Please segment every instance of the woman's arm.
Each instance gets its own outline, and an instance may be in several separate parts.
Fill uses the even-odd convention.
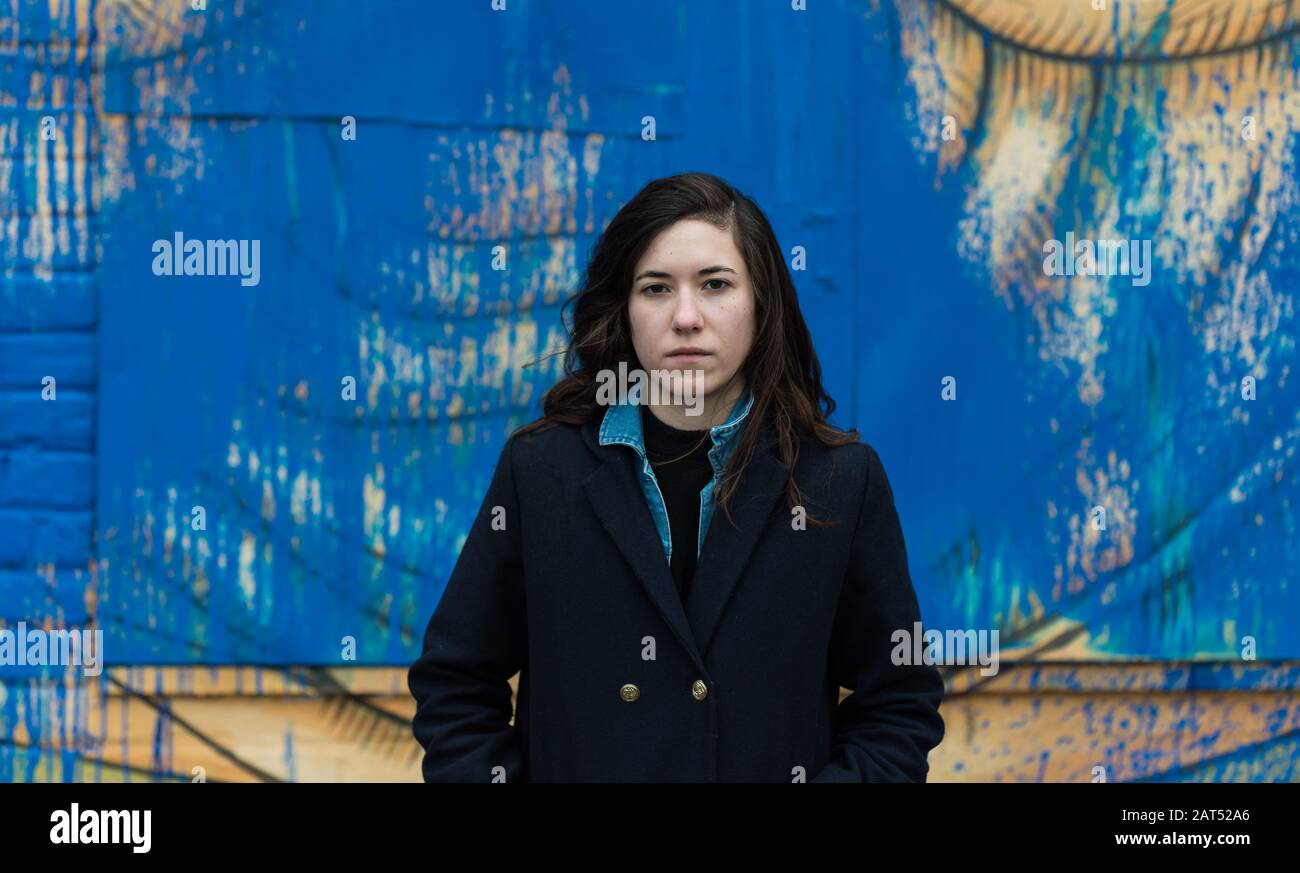
[[[900,629],[913,633],[913,623],[921,621],[918,603],[910,579],[904,542],[888,479],[875,449],[864,445],[869,474],[852,546],[848,571],[838,606],[829,653],[830,677],[852,693],[839,703],[835,716],[835,736],[829,763],[810,782],[924,782],[928,771],[927,753],[943,739],[944,725],[938,710],[944,691],[943,679],[935,666],[894,664],[891,659],[893,631]]]
[[[409,669],[408,685],[418,704],[412,726],[416,738],[424,749],[423,776],[427,782],[457,782],[526,781],[526,766],[515,728],[511,724],[511,692],[508,680],[524,665],[527,648],[519,529],[520,523],[511,457],[513,441],[507,441],[484,499],[424,637],[422,656]]]

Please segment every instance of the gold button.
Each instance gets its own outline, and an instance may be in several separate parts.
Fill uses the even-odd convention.
[[[696,680],[692,686],[692,691],[693,697],[697,700],[702,700],[706,698],[708,693],[707,685],[701,680]]]
[[[632,702],[637,700],[640,695],[640,689],[634,684],[625,684],[620,689],[620,695],[623,700],[627,702]]]

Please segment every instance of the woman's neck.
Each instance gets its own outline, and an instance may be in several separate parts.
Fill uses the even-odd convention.
[[[736,402],[743,393],[745,385],[739,382],[722,391],[704,395],[702,403],[702,413],[697,415],[688,414],[691,408],[678,404],[649,404],[650,411],[660,422],[679,430],[704,430],[717,426],[726,422]]]

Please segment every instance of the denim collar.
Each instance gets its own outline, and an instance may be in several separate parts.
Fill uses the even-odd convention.
[[[609,407],[603,418],[599,433],[599,445],[622,444],[633,448],[644,462],[646,458],[640,405],[623,402]],[[721,470],[735,445],[735,439],[752,407],[754,398],[752,393],[747,387],[734,404],[729,417],[724,423],[710,428],[710,437],[714,447],[709,452],[709,459],[715,471]]]

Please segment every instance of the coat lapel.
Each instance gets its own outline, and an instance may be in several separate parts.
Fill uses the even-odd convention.
[[[689,624],[702,656],[706,654],[729,599],[779,497],[783,494],[789,468],[770,452],[762,448],[767,441],[761,440],[730,502],[731,522],[721,507],[715,509],[696,568],[687,608]]]
[[[778,498],[783,494],[789,468],[771,452],[775,437],[769,425],[763,428],[751,460],[730,503],[732,522],[720,508],[715,509],[696,568],[687,606],[683,606],[628,452],[617,446],[600,447],[593,424],[582,428],[590,447],[603,461],[582,483],[597,515],[670,628],[703,673],[703,658],[716,632],[726,606]]]
[[[703,662],[692,635],[690,626],[645,499],[631,465],[630,455],[619,446],[607,446],[597,452],[604,461],[583,482],[583,486],[598,517],[633,570],[635,575],[679,641],[686,649],[699,669],[703,672]],[[592,447],[600,448],[590,433],[587,438]]]

